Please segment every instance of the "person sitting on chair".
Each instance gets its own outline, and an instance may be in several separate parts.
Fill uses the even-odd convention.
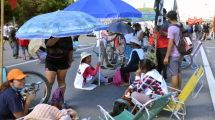
[[[151,61],[148,59],[144,59],[140,61],[138,70],[136,71],[136,75],[134,83],[130,85],[128,89],[126,90],[125,94],[126,96],[128,92],[131,93],[131,96],[138,100],[140,103],[144,104],[151,99],[152,99],[150,93],[153,93],[159,95],[163,95],[168,94],[168,91],[166,83],[163,77],[155,68],[155,64]]]
[[[75,88],[79,88],[88,87],[97,79],[99,78],[99,74],[98,71],[99,67],[101,64],[101,62],[98,62],[96,67],[95,69],[92,65],[91,67],[91,58],[92,54],[85,52],[84,51],[81,55],[81,59],[77,74],[75,80],[74,84]],[[106,83],[110,83],[113,81],[110,79],[106,78],[101,75],[100,76],[101,81],[105,82]]]
[[[17,69],[14,69],[10,71],[7,76],[7,80],[4,84],[0,86],[0,119],[15,119],[20,118],[27,115],[28,113],[29,107],[31,102],[35,99],[36,95],[34,92],[31,92],[31,93],[27,95],[27,100],[26,98],[25,102],[20,92],[25,86],[25,77],[28,77],[28,75],[23,74],[23,72]]]
[[[144,54],[143,50],[140,45],[139,39],[136,37],[132,37],[130,40],[130,47],[133,48],[132,52],[131,52],[129,60],[126,66],[121,68],[120,71],[122,77],[124,81],[124,83],[119,86],[127,86],[129,85],[126,73],[132,72],[136,72],[134,71],[138,70],[138,65],[140,60],[144,59]]]

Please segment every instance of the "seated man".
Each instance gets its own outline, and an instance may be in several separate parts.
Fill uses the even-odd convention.
[[[138,70],[139,61],[143,59],[144,59],[144,54],[143,50],[140,45],[139,39],[136,37],[132,37],[130,40],[130,47],[134,49],[132,51],[130,57],[130,58],[127,64],[127,66],[121,68],[120,71],[122,77],[124,81],[124,83],[119,86],[127,86],[129,85],[126,73],[132,72],[136,72],[134,71]]]

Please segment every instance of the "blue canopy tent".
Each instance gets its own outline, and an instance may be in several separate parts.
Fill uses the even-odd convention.
[[[131,17],[136,18],[141,18],[143,14],[136,9],[127,3],[121,0],[80,0],[76,2],[65,8],[63,11],[79,11],[84,12],[93,16],[97,18],[119,18],[119,17],[123,18],[127,18]],[[99,56],[100,56],[100,41],[99,39],[98,45],[99,43]],[[99,77],[99,86],[100,84],[100,75]],[[99,61],[100,61],[100,57],[99,57]],[[100,74],[100,70],[99,68],[99,72]],[[100,36],[98,37],[100,38]]]
[[[64,11],[79,11],[87,13],[97,18],[119,18],[117,17],[125,18],[132,17],[137,18],[141,18],[143,14],[136,9],[127,3],[121,0],[80,0],[76,2],[65,8]]]

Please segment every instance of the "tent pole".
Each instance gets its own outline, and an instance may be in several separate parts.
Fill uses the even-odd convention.
[[[99,43],[98,41],[99,47],[99,63],[100,61],[100,29],[99,32],[99,41],[98,39]],[[98,86],[100,86],[100,74],[101,76],[100,71],[101,71],[99,66],[99,79]]]
[[[3,32],[4,18],[4,0],[1,0],[1,74],[0,85],[4,84],[3,83]]]

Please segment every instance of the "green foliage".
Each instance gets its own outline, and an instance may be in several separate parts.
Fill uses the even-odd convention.
[[[15,17],[16,21],[16,23],[20,24],[20,21],[24,21],[24,22],[37,15],[53,12],[58,10],[62,10],[71,4],[72,1],[74,4],[74,0],[70,1],[72,0],[17,0],[17,8],[16,8],[13,10],[12,10],[10,5],[7,0],[5,0],[4,3],[4,22],[12,22],[13,20],[13,16]]]

